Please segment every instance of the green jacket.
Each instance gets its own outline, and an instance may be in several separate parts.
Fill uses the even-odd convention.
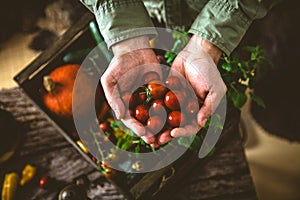
[[[163,0],[145,0],[145,3],[141,0],[79,0],[95,14],[101,32],[107,45],[109,48],[114,44],[127,39],[143,35],[149,35],[151,38],[157,34],[150,17],[145,6],[147,2],[147,8],[159,3],[163,3],[163,8],[161,14],[168,28],[173,28],[180,27],[189,28],[188,32],[194,34],[198,35],[212,42],[224,52],[228,55],[234,50],[249,27],[253,20],[261,18],[265,16],[267,12],[278,0]],[[136,31],[135,28],[143,28]]]

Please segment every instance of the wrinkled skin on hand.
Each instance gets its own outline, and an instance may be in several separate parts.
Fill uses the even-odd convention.
[[[216,47],[207,41],[199,37],[194,35],[186,46],[179,54],[173,62],[172,69],[183,75],[194,90],[198,98],[204,101],[203,105],[197,114],[197,119],[192,124],[166,131],[157,136],[157,140],[142,124],[132,117],[126,111],[124,103],[121,98],[123,93],[134,86],[139,86],[143,84],[141,79],[146,72],[155,71],[162,77],[162,75],[156,55],[149,46],[148,38],[144,36],[127,40],[113,46],[114,57],[109,66],[101,78],[101,82],[107,99],[109,104],[112,108],[117,118],[122,120],[125,125],[131,129],[147,143],[156,147],[169,141],[174,137],[188,136],[196,133],[200,128],[204,126],[207,120],[213,113],[219,104],[226,91],[226,87],[221,77],[216,65],[222,52]],[[126,78],[122,78],[126,73]]]
[[[113,46],[114,57],[109,66],[101,78],[101,82],[108,102],[115,114],[118,119],[121,119],[124,124],[135,132],[139,136],[143,136],[143,139],[148,143],[152,143],[155,141],[155,137],[151,133],[147,133],[147,132],[144,126],[134,118],[129,115],[129,112],[126,111],[124,103],[122,100],[122,94],[127,91],[130,91],[130,89],[143,85],[142,80],[143,75],[150,71],[154,71],[158,73],[162,78],[162,73],[159,67],[159,63],[154,52],[149,45],[149,41],[147,37],[140,37],[125,41],[119,44]]]
[[[172,69],[177,71],[182,74],[193,88],[198,98],[202,99],[204,101],[202,106],[197,115],[197,119],[194,123],[194,125],[190,125],[185,127],[181,127],[173,129],[170,133],[172,137],[176,137],[187,136],[197,133],[200,128],[204,126],[207,120],[213,113],[219,104],[221,100],[226,93],[227,88],[221,77],[216,65],[220,57],[221,53],[215,46],[199,37],[194,35],[186,46],[179,54],[174,61],[172,65]]]

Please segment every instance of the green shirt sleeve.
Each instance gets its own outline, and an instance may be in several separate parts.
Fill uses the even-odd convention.
[[[191,27],[189,31],[190,33],[198,35],[210,41],[222,50],[225,54],[229,55],[236,47],[239,43],[251,24],[253,20],[258,19],[264,17],[269,9],[274,5],[276,1],[268,0],[209,0],[197,17]]]
[[[101,33],[109,49],[113,45],[124,40],[144,35],[148,35],[150,39],[151,38],[158,34],[150,18],[142,1],[140,0],[81,0],[86,7],[92,11],[95,15]]]

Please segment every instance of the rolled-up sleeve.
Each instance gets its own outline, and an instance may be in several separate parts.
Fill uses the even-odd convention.
[[[198,35],[210,41],[222,50],[225,54],[229,55],[236,47],[239,43],[251,24],[253,20],[261,18],[265,16],[270,8],[278,1],[266,0],[210,0],[204,7],[195,20],[191,27],[189,31],[190,33]]]
[[[95,15],[101,33],[106,43],[109,48],[113,45],[124,40],[144,35],[147,35],[151,38],[158,34],[152,22],[142,1],[140,0],[81,0]]]

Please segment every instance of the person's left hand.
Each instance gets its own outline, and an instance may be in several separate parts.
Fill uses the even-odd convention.
[[[159,145],[165,143],[169,141],[174,137],[178,137],[189,136],[195,134],[205,125],[207,120],[213,113],[218,106],[221,100],[225,94],[227,89],[225,84],[222,79],[216,65],[221,55],[221,51],[214,45],[198,36],[194,35],[190,40],[186,46],[179,54],[174,61],[171,68],[175,70],[184,76],[193,89],[198,98],[203,100],[203,104],[198,113],[197,114],[197,119],[188,123],[190,124],[182,127],[172,129],[170,133],[169,131],[170,136],[165,135],[163,141],[158,141]]]

